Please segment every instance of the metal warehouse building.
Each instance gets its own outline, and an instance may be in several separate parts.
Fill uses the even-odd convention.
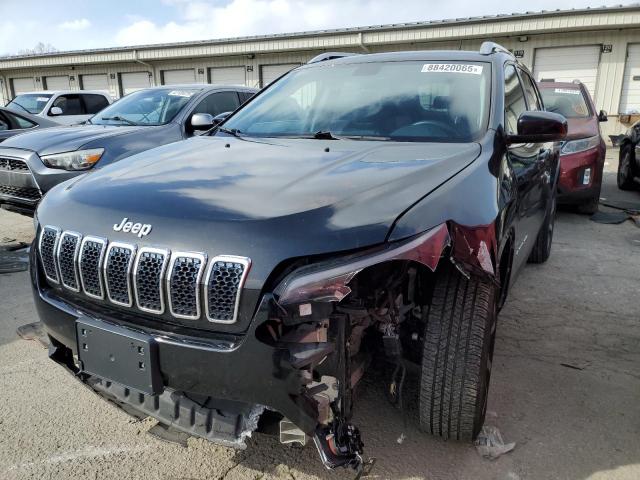
[[[508,48],[534,71],[536,79],[554,79],[561,82],[579,79],[589,87],[598,108],[608,111],[610,121],[602,126],[605,134],[621,133],[640,113],[640,4],[627,6],[561,11],[551,11],[365,27],[168,44],[87,50],[0,58],[0,101],[4,104],[20,92],[48,89],[84,89],[103,90],[116,97],[153,85],[201,82],[263,86],[284,73],[324,51],[379,52],[401,50],[463,49],[476,50],[484,40],[494,40]]]

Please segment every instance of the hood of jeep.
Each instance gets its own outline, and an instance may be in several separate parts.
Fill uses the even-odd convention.
[[[120,241],[209,253],[247,256],[254,260],[252,274],[264,280],[278,263],[287,258],[355,249],[383,242],[396,218],[418,201],[470,164],[481,153],[479,144],[394,143],[381,141],[282,139],[247,139],[217,136],[196,138],[147,151],[63,184],[47,194],[37,213],[41,223]],[[125,217],[132,222],[151,226],[147,235],[113,230]]]

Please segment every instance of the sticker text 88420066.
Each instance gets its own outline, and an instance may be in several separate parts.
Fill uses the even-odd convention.
[[[421,72],[426,73],[463,73],[479,75],[482,74],[483,66],[470,64],[458,63],[454,64],[446,63],[430,63],[423,65]]]

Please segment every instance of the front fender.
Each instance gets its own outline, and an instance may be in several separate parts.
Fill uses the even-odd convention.
[[[506,159],[506,147],[499,132],[492,131],[482,141],[482,152],[479,158],[417,203],[397,219],[389,235],[389,241],[402,239],[446,222],[451,238],[451,260],[459,266],[478,274],[490,277],[496,283],[500,282],[499,263],[516,218],[517,206],[517,188],[515,176]]]

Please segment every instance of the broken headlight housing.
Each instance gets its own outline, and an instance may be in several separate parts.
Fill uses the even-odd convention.
[[[450,236],[446,224],[442,224],[423,233],[405,240],[381,245],[356,254],[349,255],[299,268],[285,277],[274,291],[280,305],[288,305],[311,301],[318,302],[339,302],[352,291],[348,284],[359,272],[368,267],[392,260],[403,260],[414,261],[422,264],[434,271],[441,257],[444,248],[450,244]]]
[[[49,167],[67,170],[71,171],[86,170],[94,166],[100,159],[104,152],[104,148],[97,148],[95,149],[90,149],[43,156],[41,158],[44,164]]]
[[[600,138],[601,137],[597,136],[590,137],[576,140],[569,141],[564,144],[561,150],[561,155],[565,155],[577,153],[591,149],[597,147],[600,143]]]

